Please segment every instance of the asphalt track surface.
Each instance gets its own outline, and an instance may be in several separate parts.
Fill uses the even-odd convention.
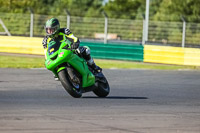
[[[156,133],[200,133],[200,71],[171,71],[149,70],[125,70],[121,69],[117,70],[103,70],[110,84],[111,92],[107,98],[97,98],[92,92],[83,94],[83,98],[73,98],[65,92],[59,81],[54,81],[52,73],[44,69],[0,69],[0,133],[86,133]]]

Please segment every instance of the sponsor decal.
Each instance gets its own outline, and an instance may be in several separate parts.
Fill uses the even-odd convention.
[[[51,50],[50,48],[50,53],[54,51],[54,48],[52,48]]]
[[[63,57],[64,52],[61,52],[59,55],[59,57]]]
[[[50,60],[47,64],[49,65],[51,62]]]

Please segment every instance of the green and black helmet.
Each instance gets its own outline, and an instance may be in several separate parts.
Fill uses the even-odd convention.
[[[49,36],[53,37],[57,32],[60,28],[60,25],[58,19],[54,18],[52,18],[48,20],[47,21],[45,25],[46,34]]]

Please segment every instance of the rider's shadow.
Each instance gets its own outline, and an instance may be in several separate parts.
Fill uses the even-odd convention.
[[[147,97],[136,97],[122,96],[109,96],[101,99],[150,99]],[[81,98],[92,98],[90,99],[95,98],[102,98],[100,97],[90,96],[86,96]]]

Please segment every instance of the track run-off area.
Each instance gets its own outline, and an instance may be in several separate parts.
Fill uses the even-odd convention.
[[[107,98],[98,98],[91,92],[83,94],[83,98],[72,98],[64,89],[59,81],[54,81],[53,75],[50,71],[43,69],[16,69],[0,68],[0,133],[86,133],[156,133],[200,133],[200,71],[188,71],[184,70],[176,71],[147,70],[127,69],[107,69],[103,70],[104,74],[107,78],[110,85],[111,91]]]

